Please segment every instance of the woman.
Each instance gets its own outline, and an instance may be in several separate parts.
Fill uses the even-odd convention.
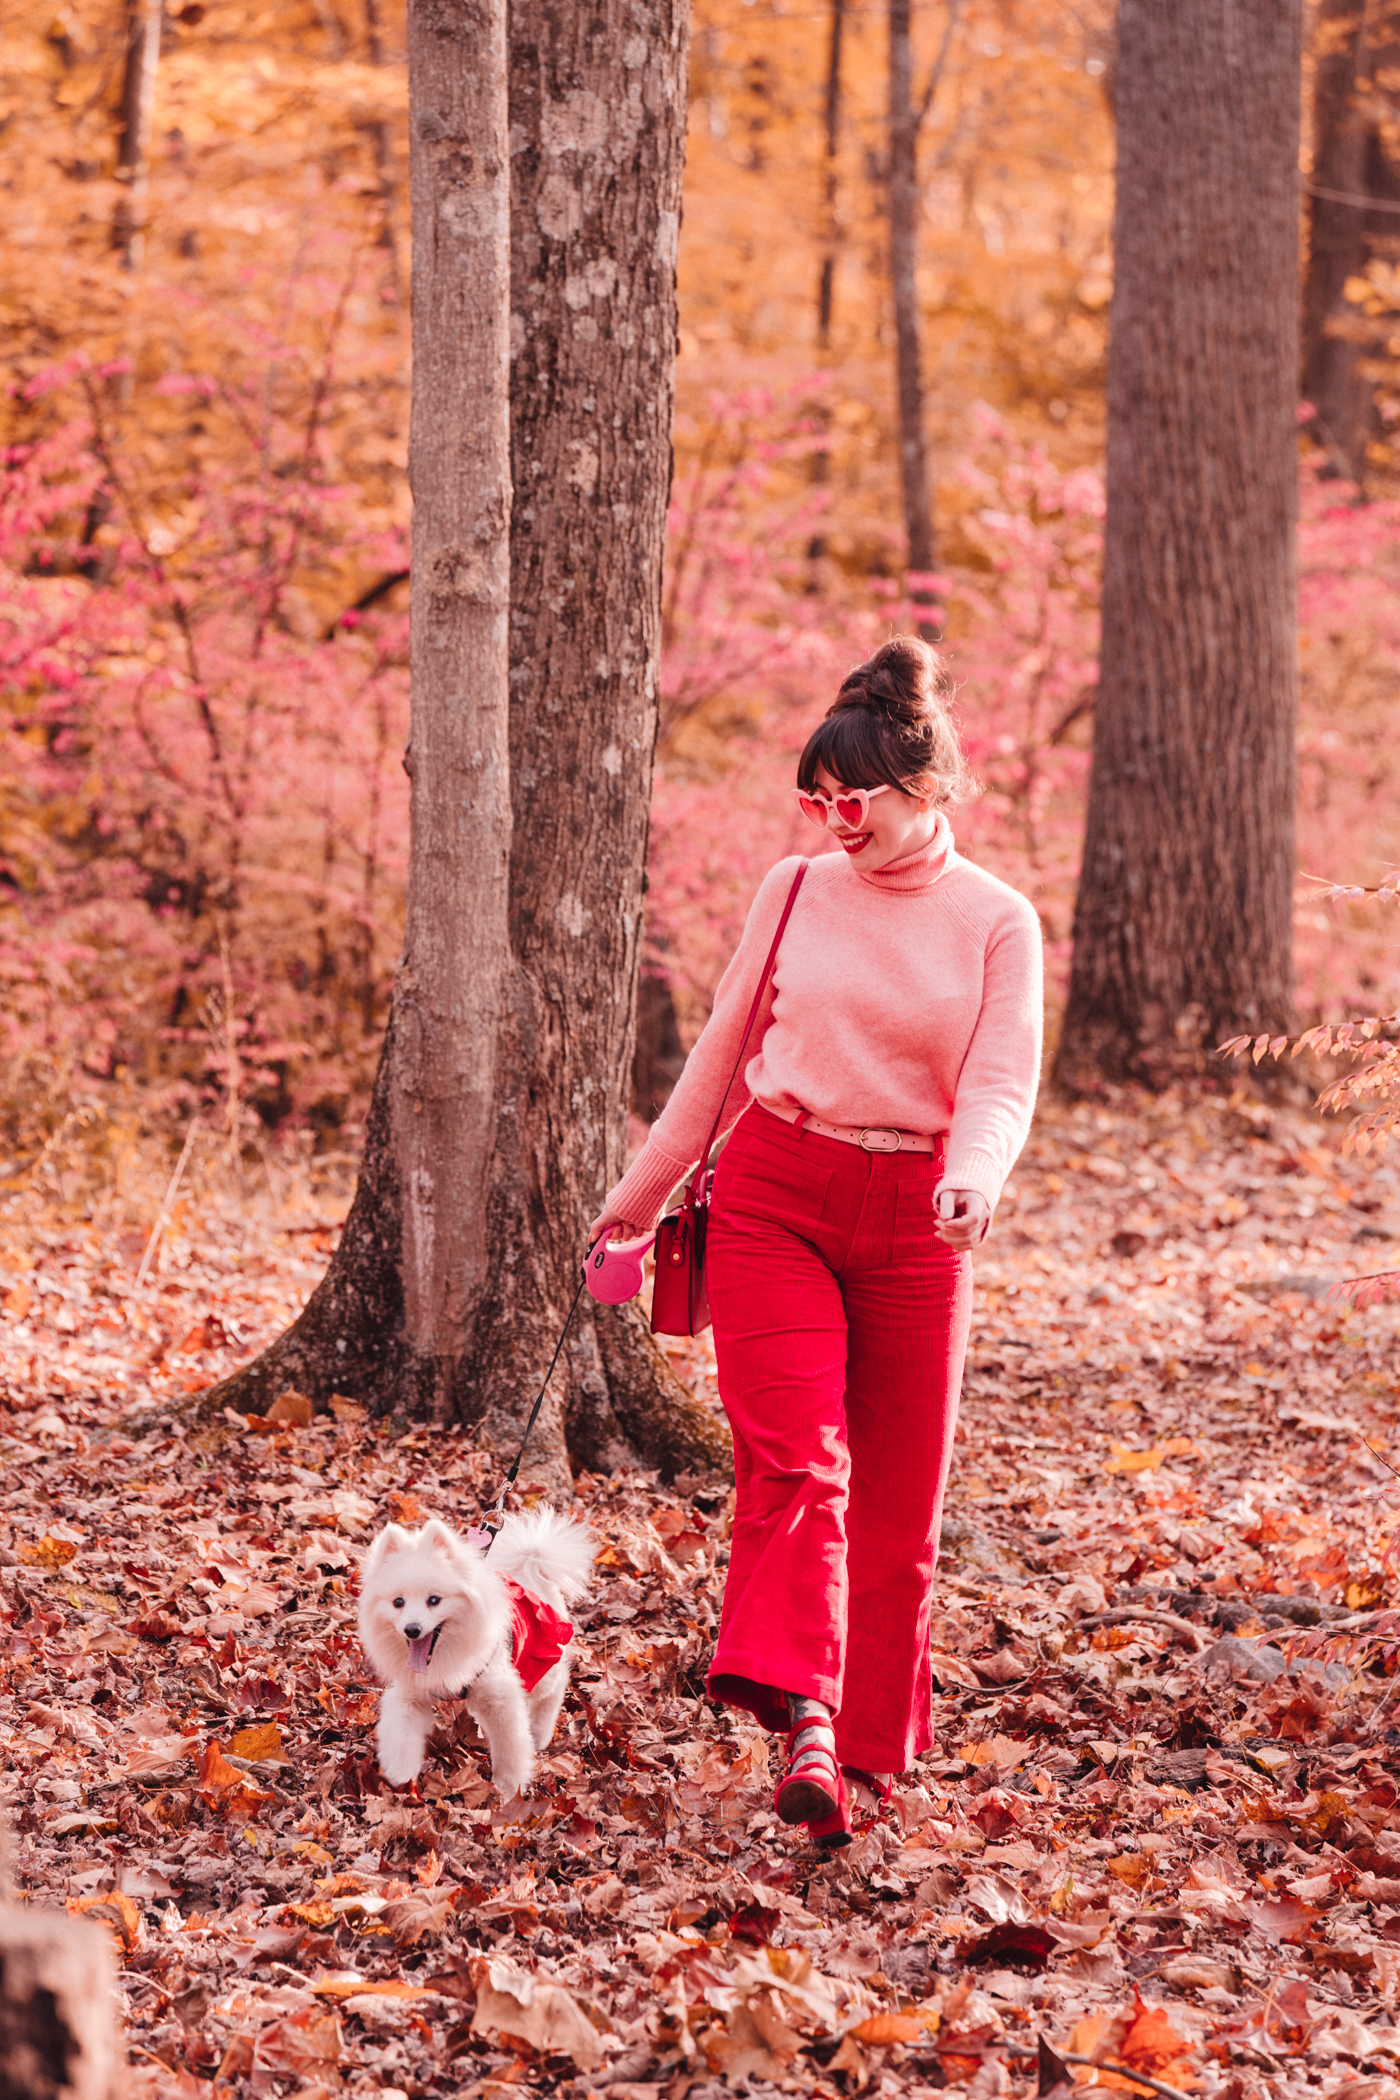
[[[716,1168],[706,1264],[721,1395],[733,1431],[737,1493],[726,1595],[708,1689],[789,1738],[776,1811],[826,1846],[850,1841],[845,1775],[871,1780],[879,1792],[932,1741],[928,1633],[931,1587],[970,1316],[971,1261],[1030,1126],[1040,1062],[1041,964],[1038,918],[1024,897],[957,855],[945,808],[969,784],[941,663],[926,643],[902,636],[851,673],[800,756],[797,791],[806,814],[832,831],[842,852],[810,861],[722,1121],[737,1124]],[[792,856],[764,878],[704,1029],[668,1105],[591,1229],[632,1237],[652,1227],[668,1194],[695,1163],[739,1055],[745,1021],[800,859]]]

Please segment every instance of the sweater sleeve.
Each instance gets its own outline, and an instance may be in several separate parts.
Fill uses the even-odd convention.
[[[985,955],[982,1005],[957,1081],[941,1187],[979,1191],[994,1211],[1004,1185],[1028,1135],[1038,1089],[1043,1027],[1042,946],[1039,922],[1032,906],[1019,897],[991,934]]]
[[[739,946],[719,982],[710,1017],[690,1053],[680,1079],[636,1160],[603,1200],[606,1211],[643,1226],[654,1223],[669,1193],[697,1161],[718,1111],[720,1135],[732,1127],[751,1099],[745,1076],[771,1020],[774,993],[771,981],[749,1037],[742,1068],[735,1074],[746,1022],[766,957],[802,857],[792,856],[778,863],[764,879],[751,906]]]

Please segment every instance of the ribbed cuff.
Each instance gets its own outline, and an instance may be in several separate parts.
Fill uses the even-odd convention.
[[[1003,1188],[1005,1177],[998,1164],[990,1155],[976,1151],[971,1151],[947,1162],[938,1188],[973,1190],[983,1196],[990,1210],[994,1211]]]
[[[687,1175],[693,1163],[674,1158],[649,1139],[626,1173],[604,1199],[604,1208],[629,1222],[648,1227],[656,1223],[669,1192]]]

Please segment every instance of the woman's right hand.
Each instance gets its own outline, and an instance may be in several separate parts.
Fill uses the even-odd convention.
[[[588,1225],[588,1245],[593,1248],[602,1237],[612,1241],[623,1241],[644,1237],[649,1227],[620,1217],[606,1208]]]

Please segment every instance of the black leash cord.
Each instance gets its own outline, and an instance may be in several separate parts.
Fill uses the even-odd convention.
[[[529,1415],[522,1440],[514,1460],[505,1476],[495,1505],[484,1526],[491,1534],[485,1549],[488,1553],[500,1528],[506,1495],[515,1482],[530,1438],[560,1356],[569,1327],[586,1285],[587,1269],[585,1261],[578,1286],[562,1327],[548,1368]]]

